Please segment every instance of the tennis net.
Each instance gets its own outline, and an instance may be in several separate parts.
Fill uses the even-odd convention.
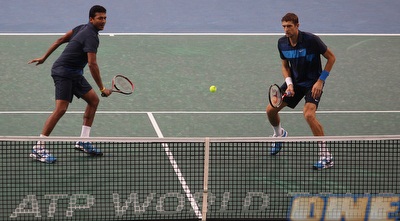
[[[94,145],[105,153],[103,157],[91,157],[73,149],[76,140],[89,141],[75,137],[54,137],[50,138],[28,137],[0,137],[0,170],[1,174],[0,187],[0,220],[202,220],[285,220],[289,218],[293,220],[309,220],[367,218],[386,218],[399,219],[400,202],[399,149],[400,135],[387,136],[327,137],[249,138],[129,138],[117,137],[89,138]],[[312,166],[318,159],[318,144],[324,140],[333,154],[335,167],[320,171],[313,170]],[[29,153],[38,140],[44,141],[48,150],[57,157],[57,162],[53,164],[40,163],[31,159]],[[271,156],[269,150],[272,142],[283,141],[284,148],[277,156]]]

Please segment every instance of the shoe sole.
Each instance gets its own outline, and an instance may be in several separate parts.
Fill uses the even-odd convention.
[[[34,154],[30,154],[30,157],[35,160],[40,162],[45,163],[52,164],[56,162],[56,160],[54,160],[50,162],[51,161],[45,161],[47,160],[43,158],[39,158]]]
[[[331,168],[335,165],[333,163],[328,166],[324,166],[323,168],[321,168],[314,166],[313,167],[314,170],[322,170]]]
[[[281,152],[282,148],[281,146],[279,149],[279,150],[272,152],[269,153],[271,154],[269,155],[274,156]],[[282,144],[281,143],[281,145],[282,145]]]
[[[94,157],[103,156],[103,154],[101,151],[100,153],[94,152],[89,152],[84,149],[85,148],[75,147],[75,150],[86,153],[87,154]]]

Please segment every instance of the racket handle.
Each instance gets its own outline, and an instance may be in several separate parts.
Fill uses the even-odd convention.
[[[102,93],[101,94],[102,97],[106,97],[106,94]]]

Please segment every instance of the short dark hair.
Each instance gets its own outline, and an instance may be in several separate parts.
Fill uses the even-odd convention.
[[[290,22],[290,21],[294,23],[295,25],[298,24],[299,20],[297,15],[293,13],[287,13],[286,15],[282,17],[281,22]]]
[[[89,12],[89,18],[94,18],[96,15],[96,13],[106,13],[106,9],[102,6],[98,5],[93,5],[95,6],[92,6]]]

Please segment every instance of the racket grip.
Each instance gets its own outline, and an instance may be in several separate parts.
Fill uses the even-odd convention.
[[[102,93],[101,94],[102,97],[106,97],[106,94]]]

